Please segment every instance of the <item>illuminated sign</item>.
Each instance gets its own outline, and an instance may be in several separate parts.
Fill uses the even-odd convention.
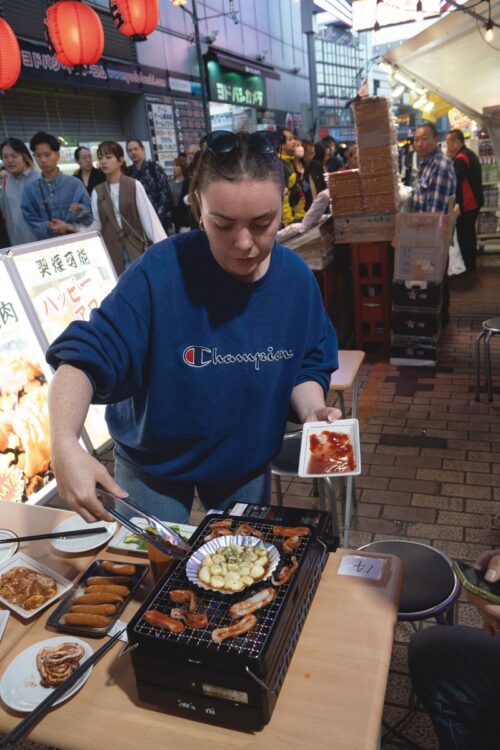
[[[225,102],[242,106],[266,107],[266,93],[264,79],[259,75],[239,72],[221,67],[215,60],[209,60],[206,64],[210,98],[211,102]]]

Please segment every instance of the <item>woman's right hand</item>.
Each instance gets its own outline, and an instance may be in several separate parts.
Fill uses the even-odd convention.
[[[52,466],[56,479],[59,494],[71,508],[89,523],[100,520],[109,521],[113,520],[96,495],[96,484],[101,485],[103,489],[120,498],[126,497],[128,493],[117,484],[103,465],[80,445],[79,441],[56,448],[53,445],[52,456]]]

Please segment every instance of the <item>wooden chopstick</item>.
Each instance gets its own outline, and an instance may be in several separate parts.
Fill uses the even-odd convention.
[[[0,539],[0,544],[13,544],[28,541],[32,541],[50,539],[72,537],[76,537],[103,533],[108,532],[108,529],[104,527],[98,527],[93,529],[84,529],[70,530],[70,531],[26,536]]]
[[[68,691],[93,664],[94,664],[109,650],[120,637],[127,628],[124,628],[113,636],[78,667],[72,675],[63,683],[57,687],[24,719],[9,733],[0,740],[0,748],[4,748],[12,744],[19,742],[30,728],[35,724],[39,722],[56,701]]]

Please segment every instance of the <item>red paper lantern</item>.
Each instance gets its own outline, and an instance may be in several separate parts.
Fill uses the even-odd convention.
[[[77,0],[61,0],[48,8],[45,24],[47,28],[47,38],[50,49],[60,63],[69,67],[81,68],[83,66],[97,63],[102,55],[104,47],[104,32],[100,18],[94,10]]]
[[[120,32],[134,41],[142,41],[146,40],[147,36],[154,31],[158,23],[159,17],[159,0],[109,0],[110,9],[115,25]]]
[[[5,90],[11,88],[16,82],[20,74],[21,68],[21,58],[19,45],[16,37],[10,25],[2,18],[0,18],[0,90]]]

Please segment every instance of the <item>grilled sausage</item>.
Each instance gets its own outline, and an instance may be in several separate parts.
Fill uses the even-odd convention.
[[[106,593],[110,593],[117,594],[121,596],[126,597],[130,593],[129,588],[125,586],[115,585],[90,585],[85,590],[85,594]]]
[[[228,518],[217,520],[212,522],[208,524],[208,528],[210,529],[223,528],[231,528],[233,523],[232,519]]]
[[[74,599],[74,604],[82,604],[86,605],[95,604],[104,604],[123,603],[123,597],[118,594],[99,592],[101,593],[85,594],[78,596]]]
[[[76,613],[96,614],[109,616],[115,614],[118,608],[116,604],[106,604],[84,605],[72,605],[69,611]]]
[[[149,625],[160,628],[167,629],[175,633],[181,633],[184,629],[184,623],[173,618],[159,611],[153,609],[147,611],[144,618]]]
[[[277,536],[291,537],[296,536],[306,536],[310,534],[310,529],[307,527],[293,527],[273,526],[273,534]]]
[[[238,526],[235,532],[237,534],[252,536],[262,539],[263,537],[263,533],[255,529],[249,524],[243,523]]]
[[[237,637],[253,629],[257,623],[256,617],[252,614],[248,614],[233,625],[216,629],[212,631],[212,640],[216,643],[221,643],[224,639]]]
[[[111,562],[113,561],[103,560],[102,563],[102,567],[105,572],[112,574],[127,576],[131,576],[135,575],[137,569],[135,565],[131,564],[126,564]]]
[[[92,576],[87,579],[86,584],[87,586],[102,585],[130,585],[131,580],[129,576]]]
[[[291,559],[291,566],[285,566],[279,571],[277,575],[272,577],[272,582],[274,586],[279,586],[284,584],[288,582],[291,577],[298,567],[298,563],[297,559],[294,555]]]
[[[293,536],[285,539],[282,545],[282,550],[286,555],[290,555],[299,547],[300,543],[300,536]]]
[[[172,602],[178,604],[189,603],[189,612],[195,612],[197,607],[197,601],[194,593],[190,590],[172,590],[169,595]]]
[[[101,628],[109,626],[112,618],[97,614],[80,613],[68,612],[59,619],[62,624],[84,626],[94,628]]]
[[[208,625],[208,616],[204,613],[192,613],[185,609],[179,608],[172,608],[170,615],[174,619],[183,621],[189,628],[206,628]]]
[[[276,591],[272,588],[264,588],[252,596],[231,606],[229,609],[229,614],[232,619],[238,619],[250,614],[271,603],[276,596]]]

